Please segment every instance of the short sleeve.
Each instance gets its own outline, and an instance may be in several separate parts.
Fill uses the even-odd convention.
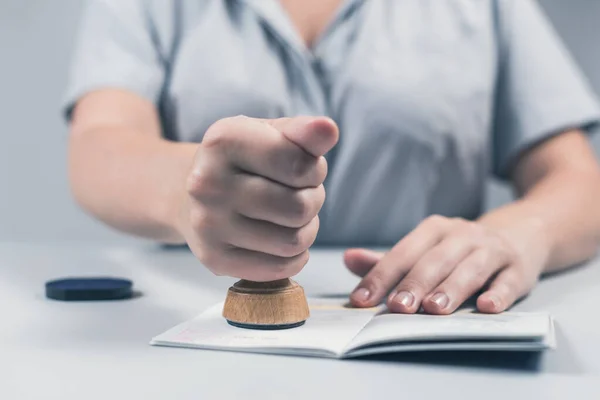
[[[70,119],[72,109],[79,98],[88,92],[98,89],[110,87],[128,90],[156,104],[163,86],[164,74],[164,63],[158,50],[150,28],[151,22],[142,0],[87,0],[80,24],[74,52],[69,71],[68,83],[63,103],[62,111],[65,118]]]
[[[599,128],[600,120],[600,106],[589,84],[536,0],[497,0],[497,9],[499,61],[493,129],[493,174],[502,179],[507,179],[511,168],[519,154],[543,140],[569,129],[577,128],[589,133]]]

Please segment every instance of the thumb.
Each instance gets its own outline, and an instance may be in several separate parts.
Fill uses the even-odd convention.
[[[338,141],[339,133],[336,123],[331,118],[323,117],[299,116],[298,117],[273,119],[265,121],[279,131],[289,140],[310,154],[316,157],[320,157],[324,155],[332,149]]]
[[[344,261],[348,269],[356,275],[363,277],[375,266],[384,255],[384,253],[363,249],[349,249],[344,254]]]

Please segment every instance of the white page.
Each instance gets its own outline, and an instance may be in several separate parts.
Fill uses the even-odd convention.
[[[551,317],[547,314],[508,312],[500,314],[482,314],[473,312],[469,310],[463,310],[447,316],[439,316],[419,314],[391,314],[387,313],[376,316],[369,323],[352,341],[345,352],[380,343],[396,343],[412,341],[439,341],[446,340],[485,339],[494,340],[502,342],[519,339],[526,341],[542,341],[551,336],[553,328]]]
[[[310,316],[304,325],[296,328],[280,330],[256,330],[239,328],[229,325],[221,315],[223,304],[217,304],[195,318],[179,325],[152,339],[150,344],[168,346],[267,353],[313,355],[335,357],[340,357],[342,351],[380,309],[353,309],[344,307],[342,299],[309,299]]]

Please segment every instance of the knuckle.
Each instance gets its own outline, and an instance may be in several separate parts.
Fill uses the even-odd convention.
[[[200,194],[203,189],[204,185],[205,175],[203,170],[195,171],[188,176],[186,183],[186,190],[188,194],[194,197]]]
[[[399,287],[406,289],[414,293],[421,293],[425,292],[425,285],[422,279],[415,277],[407,276],[400,282]]]
[[[489,264],[492,256],[491,252],[488,248],[483,248],[473,253],[471,260],[471,268],[479,272],[483,272]]]
[[[303,251],[302,246],[302,238],[299,230],[295,229],[292,233],[287,236],[286,241],[282,247],[282,255],[285,257],[292,257],[302,252]]]
[[[485,255],[478,255],[478,259],[474,260],[472,266],[471,279],[476,285],[481,286],[485,284],[489,278],[489,274],[487,268],[486,269],[488,257]]]
[[[288,264],[283,264],[276,267],[271,271],[269,271],[269,280],[277,280],[284,279],[288,278],[293,275],[293,271],[289,268]]]
[[[273,279],[283,279],[288,278],[297,274],[302,270],[307,263],[309,255],[307,249],[301,253],[293,257],[288,259],[277,267],[273,274]]]
[[[216,175],[207,168],[202,168],[189,175],[187,182],[187,190],[188,194],[201,201],[208,201],[222,197],[224,189]]]
[[[328,165],[327,161],[324,157],[320,157],[317,159],[316,166],[316,178],[318,182],[319,185],[323,183],[325,180],[328,173]]]
[[[313,188],[317,187],[323,183],[327,175],[327,162],[324,157],[315,158],[314,156],[301,151],[295,151],[293,155],[286,157],[287,169],[287,179],[291,186],[298,187],[308,186]]]
[[[387,279],[387,275],[382,268],[374,267],[365,277],[363,280],[366,286],[370,287],[372,289],[376,289],[380,287],[384,286],[384,283]]]
[[[290,180],[293,185],[302,185],[310,171],[314,166],[314,162],[311,156],[302,152],[298,151],[291,157],[290,162],[289,171],[288,175]]]
[[[502,285],[503,285],[507,293],[510,293],[514,295],[518,295],[521,291],[520,287],[524,287],[526,279],[523,275],[519,273],[515,273],[502,281]]]
[[[518,253],[514,247],[508,243],[508,242],[505,238],[500,236],[496,236],[493,245],[499,257],[506,261],[513,261],[518,260],[519,257]]]
[[[457,240],[468,244],[477,248],[485,248],[489,247],[489,237],[486,235],[485,230],[482,226],[474,222],[462,220],[458,222],[455,222],[451,233],[451,236]]]
[[[447,263],[451,262],[450,255],[449,253],[451,249],[444,247],[439,247],[432,250],[424,256],[422,264],[426,266],[437,266],[441,268],[445,267]]]
[[[326,193],[325,188],[323,184],[322,184],[318,186],[316,190],[318,202],[317,200],[318,207],[317,208],[317,213],[322,207],[325,202],[326,198]]]
[[[320,196],[320,193],[314,193],[309,189],[304,189],[295,192],[292,196],[289,209],[291,212],[291,218],[293,223],[298,226],[303,226],[307,224],[317,215],[318,209],[314,205],[316,196]],[[316,201],[321,202],[321,199],[317,197]]]
[[[448,221],[449,220],[445,217],[441,216],[441,215],[434,214],[429,216],[423,221],[423,224],[435,229],[440,228],[443,226],[445,226]]]
[[[410,240],[403,239],[398,242],[394,245],[393,250],[395,254],[408,260],[411,260],[415,258],[415,254],[418,254],[414,250],[414,245],[413,247]]]
[[[440,247],[430,251],[420,260],[416,266],[420,279],[428,278],[432,278],[446,271],[452,270],[457,261],[456,256],[451,248],[447,247]]]
[[[301,272],[301,271],[308,262],[309,257],[308,250],[305,250],[304,252],[297,256],[293,263],[292,262],[288,268],[288,276],[294,276]]]
[[[284,257],[293,257],[298,255],[308,249],[314,240],[314,235],[309,229],[303,228],[291,229],[287,236],[284,244],[282,247],[282,252]]]
[[[477,238],[484,237],[485,233],[486,233],[485,229],[481,224],[471,221],[467,221],[464,226],[467,233]]]
[[[203,146],[208,148],[217,147],[223,146],[229,144],[231,140],[232,125],[239,123],[241,117],[230,117],[218,120],[209,126],[203,137],[202,142]]]
[[[516,296],[516,295],[518,291],[517,289],[518,287],[515,281],[505,281],[501,284],[504,288],[504,293],[507,295],[512,296]]]
[[[483,230],[482,226],[478,223],[460,218],[453,218],[452,220],[454,231],[462,235],[469,236],[473,236],[478,234],[482,232]]]
[[[451,222],[457,226],[463,226],[469,223],[469,221],[463,218],[459,217],[453,217],[449,219]]]
[[[290,210],[292,211],[292,218],[294,222],[301,226],[309,222],[312,217],[311,215],[311,208],[309,202],[307,198],[307,194],[305,190],[301,190],[294,193],[292,197]]]

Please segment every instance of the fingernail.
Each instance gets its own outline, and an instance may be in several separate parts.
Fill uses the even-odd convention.
[[[443,309],[447,307],[449,303],[449,299],[447,295],[443,293],[437,293],[430,299],[441,309]]]
[[[409,308],[413,305],[414,301],[414,295],[411,293],[406,291],[402,291],[398,293],[397,293],[393,301],[402,305],[408,308]]]
[[[500,302],[500,300],[497,296],[493,295],[492,295],[488,297],[491,303],[492,303],[495,310],[496,310],[500,309],[501,305]]]
[[[390,303],[393,301],[398,292],[396,291],[394,291],[390,293],[387,299],[387,302]]]
[[[353,292],[353,299],[363,302],[368,300],[370,295],[370,291],[368,289],[364,288],[359,288]]]

